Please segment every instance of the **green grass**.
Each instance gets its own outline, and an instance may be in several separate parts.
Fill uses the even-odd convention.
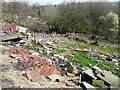
[[[102,62],[99,62],[97,66],[101,69],[103,70],[107,70],[110,71],[117,76],[120,77],[120,75],[119,71],[118,71],[114,68],[118,67],[114,64],[116,63],[104,61],[100,61]]]
[[[78,63],[79,63],[80,67],[84,66],[87,67],[91,68],[95,65],[97,65],[100,69],[105,70],[111,71],[113,74],[119,77],[120,77],[120,75],[119,70],[118,72],[115,68],[117,67],[114,62],[110,62],[104,61],[97,62],[90,58],[85,54],[80,53],[82,54],[78,53],[80,54],[77,53],[75,53],[71,55],[66,55],[66,59],[67,58],[70,60],[72,60]],[[90,66],[90,64],[91,64],[91,65]]]
[[[63,53],[67,50],[63,49],[61,49],[55,48],[51,51],[56,54]]]
[[[99,50],[103,52],[107,52],[111,54],[117,54],[118,52],[118,47],[112,46],[111,47],[107,47],[103,48],[104,47],[98,47],[98,51]]]
[[[98,63],[96,62],[90,58],[85,54],[80,53],[82,54],[78,53],[80,54],[76,53],[74,54],[72,55],[74,56],[67,55],[66,58],[70,59],[68,60],[73,60],[78,63],[79,63],[80,66],[92,67],[93,66]]]
[[[31,41],[31,45],[27,45],[25,48],[28,50],[35,50],[39,47],[35,42],[34,40],[32,43]]]
[[[72,55],[66,55],[66,58],[68,58],[68,60],[71,60],[76,62],[79,63],[80,67],[81,66],[91,67],[97,64],[100,69],[105,70],[111,71],[113,74],[119,77],[120,77],[120,75],[119,70],[118,72],[115,68],[117,67],[114,62],[110,62],[99,60],[101,62],[94,62],[96,61],[92,59],[87,56],[88,55],[83,53],[77,52],[72,52],[71,51]],[[118,52],[118,47],[116,46],[105,47],[99,46],[95,46],[90,44],[84,43],[79,42],[74,40],[69,41],[62,44],[64,44],[64,48],[67,48],[68,50],[77,49],[81,49],[85,48],[92,49],[96,49],[96,50],[104,53],[108,53],[114,55],[112,54],[116,54],[117,56]]]
[[[81,65],[79,66],[84,66],[91,67],[95,65],[97,63],[94,61],[86,55],[84,54],[74,54],[74,57],[75,61],[79,63]]]
[[[106,70],[113,71],[114,67],[116,67],[116,66],[113,62],[101,61],[102,62],[98,63],[98,65],[102,70]]]
[[[81,49],[86,47],[87,48],[93,49],[97,49],[97,50],[102,52],[106,52],[110,54],[117,54],[118,52],[118,47],[116,46],[106,47],[96,46],[89,44],[85,43],[81,43],[73,40],[71,42],[73,43],[63,43],[66,45],[70,48],[75,48],[73,49],[77,48]]]

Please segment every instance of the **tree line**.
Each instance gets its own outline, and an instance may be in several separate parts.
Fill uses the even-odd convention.
[[[3,15],[4,19],[6,17],[10,19],[15,20],[20,24],[22,23],[24,25],[23,21],[24,22],[26,22],[26,17],[28,16],[35,17],[41,20],[41,19],[47,21],[48,28],[48,32],[65,33],[79,33],[88,34],[92,34],[92,39],[96,38],[96,36],[103,36],[106,40],[110,40],[115,41],[113,40],[117,39],[118,28],[119,28],[118,22],[119,18],[118,14],[118,2],[113,3],[107,2],[84,2],[80,3],[80,2],[75,3],[75,2],[68,3],[64,3],[57,5],[40,5],[37,3],[30,5],[28,3],[22,2],[17,2],[5,3],[4,1],[3,6]],[[38,24],[40,23],[35,22],[37,23],[30,25],[27,24],[27,26],[29,26],[34,27],[32,31],[37,30],[39,33],[39,28],[42,26]],[[18,19],[15,19],[16,15],[18,16]]]

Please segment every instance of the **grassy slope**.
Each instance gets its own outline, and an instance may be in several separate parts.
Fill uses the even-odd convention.
[[[117,54],[118,52],[118,47],[113,46],[109,47],[104,47],[91,45],[90,44],[82,43],[72,40],[73,41],[70,41],[74,43],[64,43],[66,44],[70,47],[76,49],[74,48],[78,48],[81,49],[87,47],[85,48],[97,49],[97,50],[102,52],[106,52],[110,54]]]
[[[119,72],[114,69],[117,67],[115,64],[116,63],[110,62],[99,60],[101,62],[97,62],[90,58],[85,54],[78,52],[80,53],[76,52],[71,52],[72,56],[68,54],[67,56],[66,54],[66,58],[70,59],[68,60],[73,60],[78,63],[79,63],[80,66],[93,67],[94,65],[98,65],[102,70],[108,70],[112,72],[116,75],[120,77],[120,76]],[[101,52],[112,54],[117,54],[118,52],[118,47],[113,46],[109,47],[105,47],[90,45],[91,44],[81,43],[73,40],[69,40],[71,41],[69,42],[62,43],[65,45],[63,45],[64,47],[62,48],[67,48],[68,50],[60,49],[58,48],[54,50],[53,51],[57,53],[61,53],[63,54],[69,50],[76,49],[80,49],[85,48],[85,47],[91,49],[89,48],[94,49],[96,49]]]

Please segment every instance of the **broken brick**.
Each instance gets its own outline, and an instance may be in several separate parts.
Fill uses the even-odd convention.
[[[10,51],[12,57],[15,58],[19,59],[21,63],[20,62],[18,66],[17,64],[17,68],[20,70],[24,70],[28,68],[34,67],[35,66],[39,66],[38,69],[39,67],[38,71],[36,71],[33,73],[32,71],[27,73],[27,78],[28,76],[29,80],[33,80],[33,77],[35,74],[39,76],[35,76],[38,77],[38,80],[41,76],[42,75],[46,77],[50,75],[56,74],[60,74],[60,73],[54,65],[50,65],[50,63],[46,60],[40,58],[40,57],[33,55],[32,55],[28,52],[26,52],[28,51],[22,48],[19,48],[15,47],[11,49],[11,53]]]

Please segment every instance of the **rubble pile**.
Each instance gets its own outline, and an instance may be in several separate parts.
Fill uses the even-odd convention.
[[[28,84],[28,88],[29,86],[30,88],[33,83],[34,85],[32,86],[39,87],[61,87],[84,88],[94,88],[99,87],[96,85],[101,85],[97,82],[101,82],[98,80],[103,80],[101,81],[105,84],[101,86],[104,87],[108,87],[112,86],[117,87],[118,81],[117,82],[118,77],[117,77],[108,71],[101,70],[98,66],[98,63],[101,63],[101,61],[112,62],[116,62],[117,65],[119,63],[118,62],[116,58],[114,56],[111,60],[111,56],[107,54],[90,49],[87,47],[82,47],[82,49],[74,48],[68,48],[67,44],[64,44],[67,46],[65,47],[62,42],[67,42],[68,39],[62,40],[62,38],[60,38],[56,39],[57,35],[52,41],[49,37],[46,41],[44,39],[40,41],[40,37],[38,40],[30,35],[24,41],[23,45],[19,45],[21,44],[20,40],[16,40],[16,38],[9,39],[3,40],[3,42],[14,41],[15,39],[15,43],[10,45],[11,44],[8,44],[10,49],[9,53],[10,59],[6,58],[6,62],[10,61],[10,65],[2,65],[0,66],[0,70],[3,74],[4,77],[2,77],[4,84],[8,83],[8,87],[10,84],[11,88],[13,86],[27,87],[27,85],[24,85],[21,83]],[[83,66],[80,66],[79,62],[82,58],[85,63]],[[77,58],[78,62],[74,62],[76,61],[72,58],[75,58],[75,55],[79,58]],[[91,61],[96,63],[94,67],[92,66]],[[85,66],[86,63],[88,65],[92,67],[89,67]],[[74,55],[73,52],[78,53]],[[19,80],[18,81],[16,76],[17,75]],[[70,55],[67,58],[66,55]],[[110,79],[114,77],[114,80]],[[25,43],[28,42],[26,46]],[[70,43],[75,44],[75,43],[70,42]],[[13,82],[14,83],[9,83],[9,82]],[[9,51],[5,51],[5,53]],[[32,41],[36,40],[35,41],[35,42]],[[109,76],[110,74],[111,78]],[[40,84],[43,83],[43,85]],[[9,76],[11,75],[12,77]],[[95,81],[94,83],[92,82]]]
[[[10,53],[10,56],[17,59],[18,60],[19,60],[16,64],[17,69],[21,70],[25,70],[32,67],[35,68],[39,69],[38,70],[36,70],[36,74],[38,71],[38,76],[41,76],[42,75],[46,77],[50,75],[57,74],[61,73],[57,70],[57,69],[55,65],[51,65],[47,60],[44,60],[37,56],[32,55],[24,49],[22,48],[15,47],[13,48],[12,49]],[[30,72],[28,71],[30,73],[27,73],[27,76],[29,79],[33,79],[31,77],[35,74],[31,69]]]

